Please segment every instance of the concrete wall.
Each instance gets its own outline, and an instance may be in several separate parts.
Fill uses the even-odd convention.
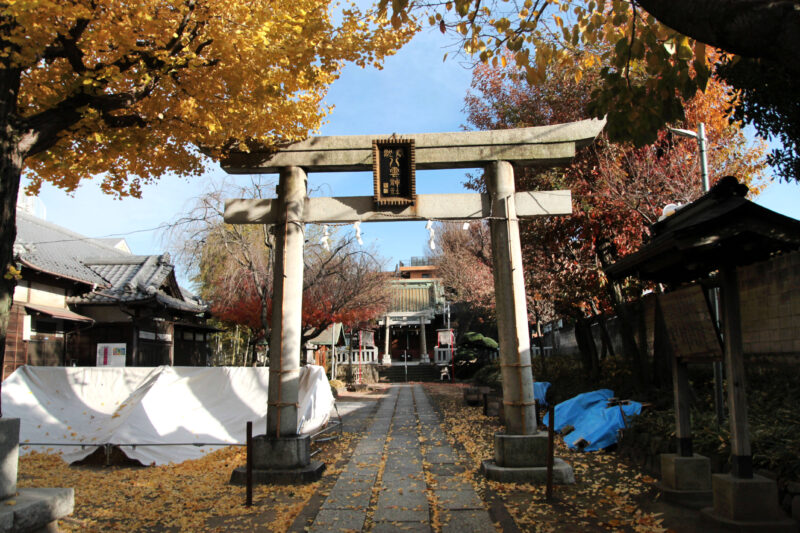
[[[751,354],[787,354],[800,355],[800,252],[783,254],[765,262],[739,268],[739,277],[744,348],[745,352]]]

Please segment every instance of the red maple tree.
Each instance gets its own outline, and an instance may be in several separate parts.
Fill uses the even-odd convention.
[[[639,148],[626,144],[611,143],[602,134],[592,146],[579,152],[568,168],[546,171],[539,169],[515,168],[516,187],[518,191],[571,189],[573,201],[573,215],[521,221],[520,230],[531,320],[537,323],[561,316],[583,320],[613,308],[598,255],[600,243],[611,243],[621,256],[637,249],[646,237],[649,225],[656,221],[666,204],[691,202],[702,194],[696,141],[677,137],[663,129],[654,144]],[[576,76],[568,64],[551,69],[545,83],[534,86],[516,78],[513,67],[478,65],[474,71],[472,89],[465,99],[469,124],[481,130],[551,125],[588,118],[585,107],[597,82],[597,75]],[[764,142],[749,144],[739,125],[729,120],[729,101],[736,96],[721,82],[711,79],[707,90],[686,102],[687,123],[675,125],[693,130],[698,122],[704,122],[710,146],[708,155],[711,185],[720,177],[734,174],[757,194],[766,167]],[[440,265],[450,260],[458,262],[452,270],[470,271],[463,252],[459,255],[441,256]],[[459,290],[478,307],[485,305],[480,293],[464,285]],[[482,175],[469,176],[467,186],[477,190],[486,191]],[[476,267],[485,263],[473,253],[472,261]],[[483,276],[490,284],[492,276]]]

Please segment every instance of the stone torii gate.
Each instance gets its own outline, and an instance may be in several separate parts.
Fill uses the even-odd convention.
[[[313,137],[275,152],[257,151],[231,153],[222,163],[223,170],[233,174],[279,173],[278,199],[236,199],[226,201],[224,221],[231,224],[274,224],[276,241],[273,298],[273,316],[266,434],[254,439],[255,480],[262,481],[315,479],[325,466],[310,462],[309,438],[297,436],[298,375],[300,370],[304,227],[305,223],[344,223],[389,221],[490,219],[497,315],[507,433],[495,436],[495,459],[484,463],[485,474],[493,479],[519,481],[539,479],[545,464],[546,436],[538,433],[536,425],[527,312],[518,219],[572,213],[570,191],[515,192],[513,165],[547,167],[568,165],[577,148],[591,144],[604,126],[604,121],[588,120],[551,126],[492,131],[427,134],[382,137],[384,143],[410,143],[410,191],[402,200],[394,200],[388,175],[378,177],[381,170],[375,136]],[[414,190],[415,170],[456,168],[484,168],[489,193],[416,195]],[[307,172],[374,171],[377,195],[360,197],[307,198]],[[564,481],[572,477],[568,466],[561,462],[556,465],[556,476]]]

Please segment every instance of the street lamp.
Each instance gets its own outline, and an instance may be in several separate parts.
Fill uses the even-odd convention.
[[[709,181],[707,165],[706,144],[707,138],[706,140],[704,123],[699,123],[697,132],[690,130],[668,127],[669,131],[679,136],[697,139],[701,165],[701,173],[703,194],[709,192]]]
[[[707,164],[706,145],[707,137],[706,139],[704,123],[699,123],[697,132],[690,130],[668,127],[669,131],[679,136],[693,138],[697,140],[701,166],[701,173],[703,194],[709,191],[709,181]],[[715,407],[718,425],[722,423],[724,416],[723,404],[724,398],[722,387],[723,371],[721,361],[715,361],[713,364],[714,378],[714,391]],[[718,296],[717,289],[714,289],[711,294],[711,302],[717,324],[719,324],[719,319]]]

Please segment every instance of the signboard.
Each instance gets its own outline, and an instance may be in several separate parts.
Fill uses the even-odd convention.
[[[406,206],[414,205],[416,200],[415,175],[415,147],[413,139],[390,138],[381,140],[373,140],[373,159],[374,199],[377,207]]]
[[[96,365],[99,367],[124,367],[126,360],[126,343],[97,343],[97,361]]]
[[[722,361],[722,351],[702,288],[697,284],[671,292],[658,295],[658,302],[661,307],[669,341],[675,355],[678,359],[688,362]]]
[[[437,331],[437,344],[441,346],[449,346],[454,343],[453,329],[441,329]]]

